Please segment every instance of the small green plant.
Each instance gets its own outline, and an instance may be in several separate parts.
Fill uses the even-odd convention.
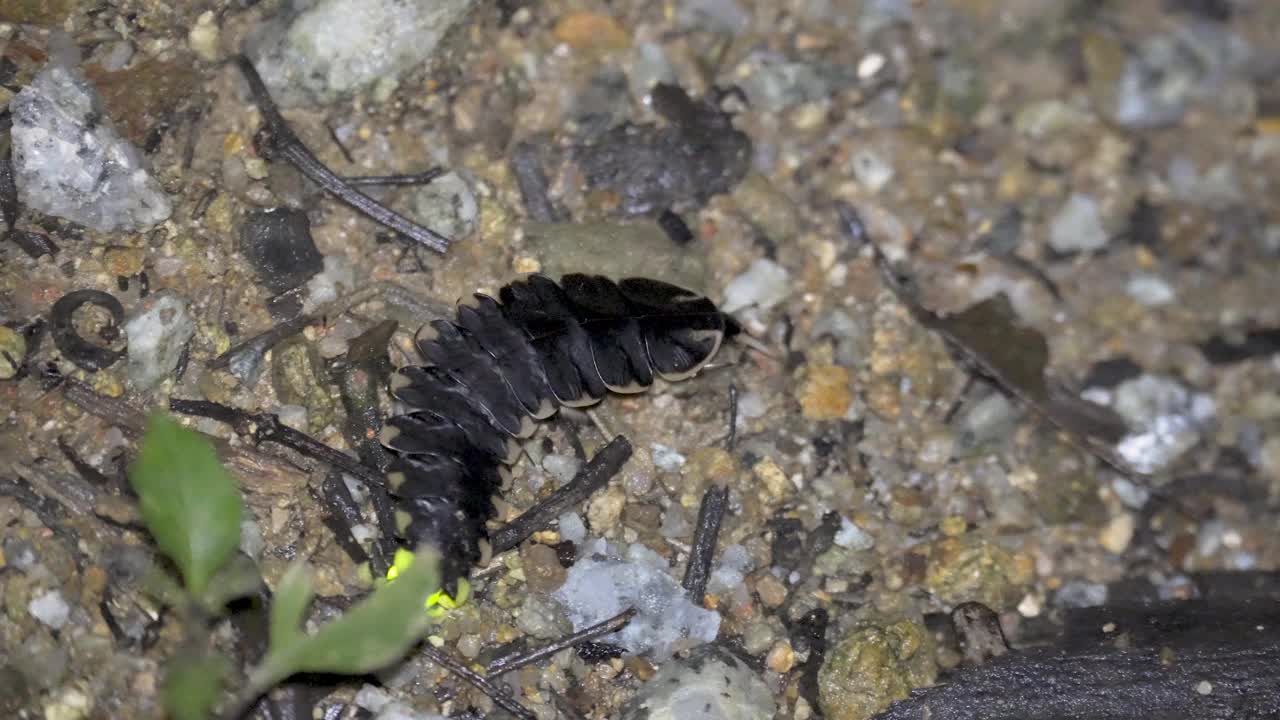
[[[167,668],[163,697],[166,708],[176,720],[207,720],[222,697],[229,661],[211,647],[210,628],[225,616],[228,601],[253,592],[262,581],[247,557],[236,554],[244,503],[234,481],[218,461],[213,446],[203,435],[185,428],[163,413],[152,416],[136,459],[129,469],[129,479],[139,499],[143,518],[161,551],[174,563],[183,581],[181,588],[170,582],[161,594],[176,610],[185,630],[186,640]],[[432,621],[422,607],[439,588],[438,559],[431,549],[419,551],[392,583],[384,585],[339,618],[309,635],[301,629],[315,590],[307,567],[297,563],[282,577],[271,604],[268,651],[259,665],[248,671],[247,681],[236,697],[222,701],[224,719],[243,716],[263,693],[298,671],[364,675],[400,659],[422,636]]]

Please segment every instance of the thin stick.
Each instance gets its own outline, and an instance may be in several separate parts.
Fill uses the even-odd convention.
[[[231,425],[239,434],[249,438],[256,444],[269,441],[288,447],[304,455],[362,480],[370,491],[380,529],[385,537],[394,537],[396,533],[394,515],[385,493],[383,477],[375,470],[340,451],[330,447],[301,432],[281,423],[276,415],[271,413],[250,413],[211,401],[175,398],[170,399],[170,409],[177,413],[208,418]],[[381,557],[374,572],[383,573],[388,569]]]
[[[577,505],[606,484],[619,472],[632,453],[632,446],[624,436],[619,435],[598,452],[574,477],[569,483],[557,490],[544,500],[492,534],[490,540],[494,554],[499,554],[515,547],[526,538],[545,527],[569,508]]]
[[[731,383],[729,387],[729,432],[726,444],[726,448],[731,452],[736,448],[737,436],[737,422],[739,411],[739,403],[738,390],[736,384]]]
[[[564,649],[616,632],[626,626],[637,612],[634,608],[629,608],[618,615],[579,631],[563,637],[530,652],[516,652],[496,659],[487,666],[486,673],[491,678],[496,677],[549,657]]]
[[[467,682],[490,698],[498,705],[522,720],[536,720],[536,715],[513,698],[503,689],[492,683],[489,679],[470,669],[447,654],[436,649],[428,643],[422,643],[421,652],[434,663],[440,665]]]
[[[354,188],[317,159],[293,132],[284,119],[259,74],[247,57],[240,55],[234,59],[245,77],[269,135],[269,149],[295,166],[302,174],[336,197],[375,221],[439,253],[447,251],[449,239],[404,217]]]
[[[716,484],[707,490],[701,501],[688,564],[682,585],[691,601],[700,605],[703,601],[707,582],[711,574],[711,567],[718,539],[719,530],[728,504],[728,486]]]
[[[301,331],[309,324],[346,312],[352,308],[378,298],[384,298],[388,303],[405,305],[411,302],[415,311],[427,316],[441,317],[453,310],[450,306],[421,299],[408,289],[396,284],[383,281],[365,286],[318,308],[310,314],[304,314],[274,326],[237,344],[208,363],[208,367],[213,369],[232,368],[246,354],[260,356],[276,344]]]
[[[440,167],[433,167],[419,173],[387,175],[383,176],[350,176],[341,178],[348,186],[400,186],[425,185],[444,174],[446,170]]]

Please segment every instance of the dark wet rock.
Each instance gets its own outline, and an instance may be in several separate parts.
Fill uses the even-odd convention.
[[[768,688],[753,670],[727,651],[713,645],[695,650],[688,658],[669,662],[650,680],[622,710],[621,720],[769,720],[775,716],[776,704]]]
[[[1200,344],[1199,347],[1206,360],[1214,364],[1230,364],[1280,354],[1280,329],[1270,328],[1243,333],[1237,337],[1227,336],[1215,336]]]
[[[273,293],[283,293],[300,286],[323,269],[323,257],[316,247],[310,231],[310,221],[304,211],[288,208],[252,212],[246,219],[240,230],[240,251],[253,267],[259,282]]]
[[[733,128],[731,116],[721,110],[711,97],[693,100],[679,86],[659,84],[652,90],[653,109],[669,122],[667,126],[622,124],[602,134],[595,143],[576,149],[574,159],[581,166],[589,188],[617,193],[621,200],[620,211],[628,215],[654,214],[670,208],[694,208],[702,206],[712,196],[727,192],[745,176],[751,162],[751,141],[745,134]]]

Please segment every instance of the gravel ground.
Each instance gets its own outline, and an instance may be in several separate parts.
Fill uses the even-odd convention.
[[[410,363],[412,331],[460,298],[532,271],[665,276],[723,301],[769,354],[733,342],[698,378],[604,401],[597,421],[633,442],[637,453],[605,491],[479,574],[476,600],[447,617],[435,638],[447,651],[481,665],[512,640],[558,637],[570,615],[551,599],[573,571],[553,549],[605,539],[621,557],[642,547],[682,577],[701,496],[715,482],[730,487],[719,566],[702,604],[721,617],[715,652],[601,659],[565,652],[505,676],[516,696],[541,718],[556,718],[556,698],[585,718],[679,717],[703,689],[665,686],[721,673],[736,694],[704,717],[865,719],[960,661],[929,618],[972,599],[996,608],[1012,641],[1067,607],[1125,600],[1119,581],[1145,581],[1162,598],[1190,597],[1200,572],[1277,570],[1280,485],[1280,305],[1272,301],[1280,254],[1280,4],[1265,1],[841,0],[784,4],[733,0],[390,3],[325,0],[296,16],[284,0],[0,2],[0,101],[14,109],[13,147],[20,153],[20,90],[71,44],[118,134],[133,144],[172,208],[167,218],[136,231],[79,226],[27,195],[0,249],[0,592],[0,708],[13,718],[159,717],[163,664],[182,636],[143,582],[153,551],[123,477],[145,409],[181,396],[273,414],[336,449],[357,449],[359,396],[345,380],[349,342],[392,318],[391,363]],[[320,597],[337,601],[368,589],[368,578],[335,541],[318,500],[326,470],[273,446],[251,447],[220,423],[198,419],[240,481],[251,515],[242,544],[271,584],[299,557],[317,566]],[[1109,457],[1138,472],[1123,473],[1048,415],[975,374],[914,311],[944,319],[1004,295],[1019,321],[992,319],[988,355],[1111,408],[1129,428]],[[231,58],[242,51],[255,61],[298,137],[342,176],[449,170],[427,186],[369,189],[376,198],[453,241],[444,255],[408,242],[325,194],[254,140],[264,118]],[[358,704],[379,717],[503,716],[487,698],[416,656],[375,679],[336,685],[316,709]],[[547,422],[519,464],[498,519],[510,519],[558,486],[607,439],[590,420]],[[113,362],[88,370],[57,340],[56,300],[86,288],[112,294],[124,312],[115,319],[99,304],[75,312],[71,328]],[[872,240],[911,277],[916,306],[886,286],[869,244],[852,240],[837,209],[856,207]],[[313,313],[302,330],[244,364],[214,362],[231,348],[300,313]],[[730,385],[738,389],[736,446],[727,450]],[[667,234],[674,213],[692,235]]]

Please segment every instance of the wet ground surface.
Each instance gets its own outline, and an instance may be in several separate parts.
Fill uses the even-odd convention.
[[[1274,279],[1280,267],[1280,5],[1256,0],[809,2],[790,5],[741,1],[485,3],[414,20],[441,44],[403,69],[381,69],[372,83],[290,77],[313,66],[270,48],[292,27],[283,2],[0,3],[0,100],[9,103],[57,51],[50,26],[67,31],[118,133],[135,145],[173,210],[166,220],[138,230],[95,230],[23,206],[0,254],[0,528],[0,705],[11,717],[157,717],[164,662],[181,636],[140,581],[153,554],[122,475],[146,409],[189,397],[272,414],[333,448],[356,451],[373,436],[367,421],[389,325],[391,365],[412,363],[412,331],[474,290],[493,292],[523,271],[655,275],[707,292],[770,351],[727,343],[714,369],[643,395],[610,397],[598,409],[598,424],[630,438],[636,454],[610,485],[577,510],[576,546],[601,538],[683,575],[702,493],[715,482],[730,488],[718,551],[727,574],[707,587],[739,704],[776,718],[865,718],[960,659],[923,619],[971,600],[997,609],[1011,641],[1068,607],[1123,601],[1115,584],[1140,579],[1166,599],[1194,595],[1197,572],[1274,570],[1280,562],[1280,369]],[[198,420],[238,477],[252,515],[242,544],[271,584],[298,557],[316,565],[323,598],[364,592],[369,582],[324,521],[326,467],[270,445],[252,447],[219,422]],[[562,635],[569,614],[549,601],[568,576],[564,519],[479,572],[476,600],[452,614],[436,633],[441,647],[483,665],[506,642]],[[263,118],[231,57],[243,49],[259,62],[291,128],[322,162],[344,177],[448,169],[429,185],[366,189],[388,206],[451,240],[444,255],[411,243],[326,195],[255,138]],[[630,699],[671,664],[712,662],[566,653],[506,676],[515,695],[540,717],[556,717],[555,697],[585,718],[663,716]],[[607,440],[596,423],[576,416],[546,423],[519,464],[499,520],[509,520],[566,481]],[[502,715],[489,700],[421,658],[377,679],[391,699],[424,713]],[[302,316],[274,348],[227,351]],[[110,294],[82,307],[56,314],[55,302],[80,289]],[[1082,419],[1062,408],[1082,396],[1111,410]],[[319,707],[355,702],[355,682],[341,685]],[[738,388],[736,443],[729,452],[730,385]],[[852,236],[840,208],[855,208],[866,238]]]

